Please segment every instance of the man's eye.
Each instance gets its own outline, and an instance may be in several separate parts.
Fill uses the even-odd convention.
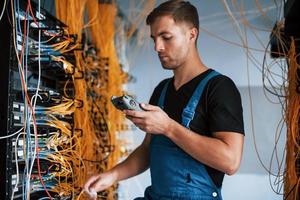
[[[164,40],[168,40],[172,39],[172,37],[163,37]]]

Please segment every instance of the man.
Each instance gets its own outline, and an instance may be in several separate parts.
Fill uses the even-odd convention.
[[[150,104],[140,104],[146,111],[137,111],[127,110],[123,112],[134,124],[147,133],[142,144],[124,161],[105,173],[91,177],[84,186],[85,190],[89,192],[97,192],[107,188],[117,181],[123,180],[141,173],[150,167],[152,185],[146,189],[144,199],[179,199],[183,200],[206,199],[221,199],[221,188],[224,174],[233,175],[239,167],[242,155],[244,135],[242,109],[240,95],[234,83],[227,77],[205,66],[200,59],[196,46],[199,29],[199,20],[196,8],[188,2],[177,0],[165,2],[153,10],[147,18],[147,24],[150,25],[151,35],[155,45],[155,50],[158,54],[159,58],[164,69],[173,70],[174,77],[163,81],[156,87],[150,100]]]

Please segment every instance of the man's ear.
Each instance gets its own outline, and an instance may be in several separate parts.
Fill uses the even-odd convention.
[[[190,29],[190,40],[193,40],[195,43],[198,35],[198,31],[197,28],[194,27]]]

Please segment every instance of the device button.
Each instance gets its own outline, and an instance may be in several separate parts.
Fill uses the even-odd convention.
[[[129,104],[132,106],[136,106],[136,105],[135,101],[131,100],[130,99]]]

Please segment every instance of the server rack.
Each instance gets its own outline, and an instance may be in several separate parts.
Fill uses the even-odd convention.
[[[53,150],[46,147],[46,142],[49,134],[55,132],[61,132],[47,123],[52,117],[45,113],[46,108],[60,104],[63,101],[64,93],[68,93],[68,98],[74,97],[74,90],[71,83],[65,88],[66,81],[72,82],[71,77],[76,68],[71,67],[72,70],[66,71],[63,61],[55,60],[53,56],[62,56],[62,53],[53,49],[50,44],[64,39],[64,31],[65,25],[36,4],[31,2],[32,15],[35,14],[35,19],[28,14],[28,1],[14,1],[18,3],[14,5],[15,20],[20,23],[15,23],[15,29],[20,29],[14,36],[12,18],[10,12],[11,8],[9,4],[6,13],[0,23],[0,46],[1,50],[0,59],[0,84],[1,88],[0,103],[0,147],[0,199],[22,199],[27,199],[28,195],[32,199],[39,199],[50,195],[54,199],[69,199],[73,197],[69,196],[63,197],[50,190],[55,186],[56,180],[50,173],[61,170],[60,164],[51,162],[44,158]],[[52,114],[55,118],[70,125],[70,130],[73,130],[73,114],[68,115]],[[39,160],[34,155],[35,142],[34,131],[35,126],[39,135],[37,142],[39,146],[38,152],[39,154]],[[70,63],[74,62],[74,54],[71,50],[63,55]],[[32,100],[36,99],[35,115],[31,116],[33,101],[31,106],[28,99]],[[19,63],[16,55],[16,51],[25,58]],[[24,92],[24,86],[22,86],[22,75],[25,79],[27,92]],[[30,171],[32,169],[30,178],[24,175]],[[48,193],[47,193],[41,183],[42,178]],[[68,39],[73,37],[75,43],[77,37],[68,35]],[[27,30],[26,36],[21,33],[22,30]],[[43,41],[44,46],[40,47],[38,43]],[[38,126],[33,125],[34,117]],[[51,37],[56,34],[55,40]],[[39,84],[39,92],[36,91]],[[27,190],[26,185],[31,188]],[[23,68],[23,73],[19,68]],[[14,39],[16,44],[14,47]]]

